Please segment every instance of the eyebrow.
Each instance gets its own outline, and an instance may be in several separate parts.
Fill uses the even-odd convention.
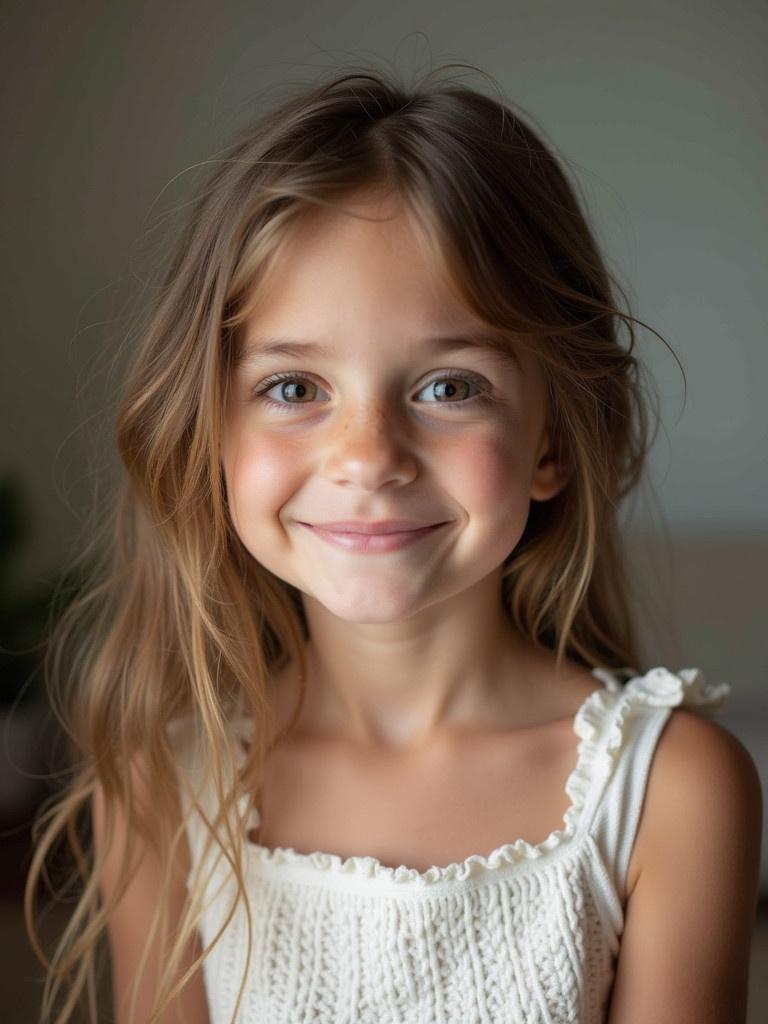
[[[465,350],[488,351],[520,363],[511,338],[492,331],[471,330],[451,335],[441,335],[428,337],[416,342],[417,347],[426,349],[428,353],[443,354]],[[333,347],[319,342],[310,342],[284,337],[262,337],[252,336],[245,341],[236,361],[237,368],[245,363],[254,364],[275,356],[288,357],[309,357],[332,358],[337,355]]]

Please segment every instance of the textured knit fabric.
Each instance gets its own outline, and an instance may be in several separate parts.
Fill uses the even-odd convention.
[[[584,701],[572,724],[578,738],[577,762],[565,785],[570,804],[560,827],[535,846],[520,838],[491,852],[423,872],[406,866],[390,868],[371,856],[340,857],[330,852],[299,853],[292,849],[271,849],[246,841],[246,882],[254,923],[250,959],[245,910],[241,902],[225,927],[235,892],[231,869],[221,857],[212,867],[199,932],[207,945],[224,925],[221,937],[203,963],[211,1024],[551,1024],[604,1024],[624,922],[627,871],[654,751],[671,710],[680,705],[709,716],[721,708],[731,691],[728,684],[708,686],[699,671],[655,669],[623,684],[607,671],[594,670],[601,685]],[[190,732],[179,719],[171,726],[180,759],[192,777],[198,765]],[[187,825],[193,868],[200,862],[205,830],[195,814]],[[240,808],[248,829],[258,824],[258,812],[243,801]],[[247,735],[245,719],[235,719],[232,726]],[[239,1010],[235,1009],[243,975],[245,979]],[[199,780],[205,807],[205,780]]]

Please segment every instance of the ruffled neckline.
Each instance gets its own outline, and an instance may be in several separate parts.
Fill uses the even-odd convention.
[[[392,867],[369,855],[354,855],[344,858],[337,854],[320,851],[304,854],[290,847],[268,847],[244,838],[252,864],[266,867],[270,872],[294,869],[323,875],[375,879],[421,887],[493,874],[503,868],[521,861],[532,861],[565,844],[575,836],[589,795],[598,776],[605,778],[610,772],[622,744],[624,722],[633,707],[642,705],[653,708],[687,706],[707,716],[713,715],[723,706],[731,692],[730,683],[708,684],[698,669],[682,669],[677,674],[659,666],[640,676],[632,677],[622,684],[612,671],[594,668],[591,674],[603,684],[587,696],[575,715],[572,724],[574,734],[579,738],[576,763],[563,788],[570,802],[564,814],[562,826],[556,828],[541,842],[532,844],[521,838],[501,845],[487,855],[473,854],[461,861],[442,866],[434,865],[424,871],[404,865]],[[258,809],[250,804],[250,794],[245,794],[239,801],[238,809],[247,831],[258,826],[260,819]],[[247,720],[239,719],[242,738],[247,739]]]

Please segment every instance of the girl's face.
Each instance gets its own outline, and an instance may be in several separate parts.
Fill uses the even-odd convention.
[[[244,545],[258,562],[342,619],[363,624],[405,620],[447,598],[460,596],[495,571],[518,543],[526,523],[531,498],[546,500],[562,486],[561,468],[548,456],[545,382],[533,355],[512,339],[504,349],[484,343],[502,338],[467,311],[428,265],[404,211],[371,198],[357,207],[368,216],[397,215],[379,224],[323,210],[306,220],[281,256],[256,313],[245,325],[242,359],[234,373],[223,436],[222,460],[232,521]],[[361,550],[329,541],[311,526],[341,520],[376,522],[394,519],[441,525],[392,550]]]

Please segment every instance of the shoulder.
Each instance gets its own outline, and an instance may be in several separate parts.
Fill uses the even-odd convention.
[[[650,771],[636,844],[638,869],[630,883],[610,1020],[630,1024],[650,1019],[680,1023],[744,1019],[752,931],[758,894],[763,805],[759,775],[747,749],[730,731],[691,710],[676,707],[671,713],[659,738]],[[646,985],[649,975],[656,979],[653,987]]]
[[[149,860],[156,860],[158,851],[154,841],[159,823],[157,793],[146,756],[141,751],[133,754],[123,770],[129,787],[119,797],[115,793],[108,802],[101,781],[95,783],[91,807],[95,849],[103,855],[101,878],[102,887],[113,887],[123,875],[123,852],[133,852],[132,871],[136,871],[139,865],[145,867]],[[184,857],[184,866],[188,870],[188,857]],[[186,846],[182,841],[181,850],[186,853]]]
[[[658,814],[664,825],[668,825],[675,809],[679,812],[679,801],[683,799],[692,812],[706,812],[711,828],[746,815],[751,818],[762,811],[762,794],[759,776],[752,757],[741,741],[726,728],[690,709],[676,707],[670,715],[658,743],[654,769],[656,789],[664,795],[656,801]]]
[[[636,843],[641,848],[636,878],[662,856],[668,857],[672,847],[693,854],[697,844],[705,837],[724,853],[727,839],[759,853],[763,806],[761,783],[753,758],[739,739],[724,727],[690,709],[676,708],[671,713],[658,741],[649,775],[641,824]]]

